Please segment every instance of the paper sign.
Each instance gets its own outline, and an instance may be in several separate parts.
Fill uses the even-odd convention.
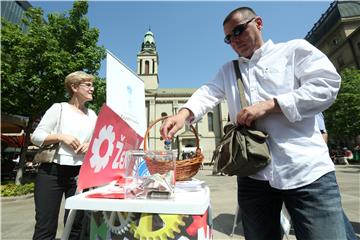
[[[146,124],[145,93],[143,80],[133,72],[123,63],[111,53],[107,49],[106,66],[106,104],[133,128],[136,132],[143,137],[147,129]]]
[[[103,185],[119,179],[125,176],[125,154],[127,150],[131,150],[138,149],[144,139],[139,135],[119,116],[105,104],[104,104],[99,114],[96,124],[93,136],[90,143],[89,149],[85,156],[83,164],[80,170],[78,182],[78,189],[80,190],[91,187]]]

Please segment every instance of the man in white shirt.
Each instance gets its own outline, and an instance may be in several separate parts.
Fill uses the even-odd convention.
[[[269,134],[268,142],[272,159],[271,164],[257,173],[248,177],[238,177],[238,200],[242,213],[242,220],[246,239],[281,239],[280,220],[281,207],[284,202],[291,217],[297,239],[315,240],[320,239],[346,239],[346,233],[340,195],[334,172],[335,168],[329,156],[327,147],[316,124],[315,115],[326,109],[335,101],[340,85],[340,77],[327,57],[320,51],[304,40],[293,40],[286,43],[275,44],[270,40],[264,42],[261,31],[263,26],[262,20],[251,8],[243,7],[234,10],[226,17],[223,24],[225,40],[239,56],[238,60],[243,80],[248,107],[241,107],[235,72],[231,61],[223,65],[214,79],[197,90],[176,115],[168,118],[163,124],[160,130],[163,139],[172,138],[176,132],[184,126],[185,122],[190,123],[196,122],[208,111],[217,105],[222,99],[226,98],[229,110],[230,120],[240,125],[250,125],[255,123],[256,128]]]

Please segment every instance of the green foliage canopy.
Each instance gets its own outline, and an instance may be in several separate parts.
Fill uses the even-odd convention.
[[[1,71],[2,111],[8,113],[26,116],[35,119],[39,117],[55,102],[64,101],[65,97],[65,91],[63,83],[66,75],[75,71],[82,70],[87,72],[96,76],[99,69],[101,60],[105,58],[105,49],[97,45],[99,34],[99,30],[95,28],[90,28],[86,14],[88,10],[88,3],[85,1],[75,1],[72,9],[66,14],[52,13],[47,16],[47,20],[44,19],[43,12],[40,8],[34,8],[27,11],[24,19],[22,20],[26,26],[27,31],[22,31],[19,26],[8,22],[2,18],[1,41],[2,46],[1,59]],[[95,92],[97,96],[105,93]],[[97,85],[105,85],[105,83],[98,83]]]
[[[25,155],[30,139],[30,135],[34,121],[42,116],[45,111],[54,103],[64,101],[66,96],[64,85],[64,79],[69,73],[81,70],[94,75],[99,80],[94,83],[96,87],[94,95],[96,99],[91,106],[97,111],[105,101],[105,81],[98,78],[97,72],[100,68],[101,60],[105,58],[105,48],[97,45],[99,30],[95,28],[90,28],[87,17],[88,1],[75,1],[71,10],[67,13],[52,13],[47,15],[47,19],[44,18],[42,8],[32,8],[26,11],[25,16],[22,20],[25,26],[25,32],[16,24],[11,23],[2,18],[1,23],[1,88],[2,112],[5,113],[25,116],[29,118],[28,124],[25,130],[25,142],[21,152],[20,165],[16,178],[16,183],[21,184],[25,163]]]
[[[326,126],[328,131],[331,138],[343,141],[344,142],[349,142],[350,139],[354,139],[356,136],[360,134],[360,70],[358,69],[348,68],[341,72],[342,81],[340,90],[338,94],[337,98],[335,102],[325,113]]]

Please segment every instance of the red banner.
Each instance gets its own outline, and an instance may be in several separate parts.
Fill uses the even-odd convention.
[[[138,135],[126,122],[105,104],[104,104],[99,114],[93,136],[90,143],[89,149],[85,156],[83,164],[80,170],[78,182],[78,189],[80,190],[91,187],[100,186],[109,183],[114,180],[118,180],[125,176],[125,154],[127,150],[139,149],[144,137]]]

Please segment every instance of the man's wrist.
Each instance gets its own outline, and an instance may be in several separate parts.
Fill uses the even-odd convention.
[[[62,135],[61,134],[57,134],[56,137],[58,142],[61,142],[62,140]]]
[[[277,113],[281,112],[281,109],[278,103],[276,98],[272,98],[274,99],[268,100],[270,108],[269,106],[269,112],[272,113]]]
[[[180,115],[184,120],[189,122],[191,123],[194,119],[194,115],[190,109],[186,108],[182,108],[178,113],[178,115]]]

